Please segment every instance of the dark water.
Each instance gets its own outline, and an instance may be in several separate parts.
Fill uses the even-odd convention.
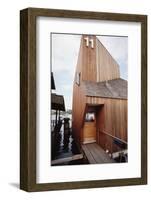
[[[72,135],[71,129],[70,129],[66,132],[65,133],[62,127],[61,130],[59,133],[54,133],[52,134],[51,143],[52,148],[51,151],[51,156],[52,160],[56,160],[57,159],[70,157],[77,154],[80,154],[80,151]],[[58,165],[71,165],[86,164],[87,162],[86,160],[82,159],[78,160],[76,160],[59,164],[55,164]]]
[[[56,159],[72,156],[72,155],[80,153],[76,144],[70,132],[68,133],[70,134],[63,134],[63,131],[59,131],[61,132],[55,134],[52,139],[52,142],[55,143],[51,145],[53,146],[52,153],[52,159]]]

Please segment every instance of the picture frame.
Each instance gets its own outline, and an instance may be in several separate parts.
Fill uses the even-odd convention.
[[[128,14],[112,13],[96,12],[84,11],[62,10],[49,9],[37,8],[28,8],[20,11],[20,189],[30,192],[39,191],[57,190],[74,189],[88,188],[111,187],[117,186],[138,185],[142,185],[147,184],[147,16],[145,15]],[[36,119],[37,109],[37,98],[36,94],[37,82],[37,78],[36,74],[37,70],[36,49],[37,51],[36,40],[36,36],[37,32],[36,21],[38,17],[55,18],[69,19],[107,21],[115,22],[119,22],[140,23],[141,29],[141,167],[141,177],[123,178],[111,179],[95,180],[69,181],[37,183],[36,181],[37,165],[36,161],[37,157],[36,135],[37,131]]]

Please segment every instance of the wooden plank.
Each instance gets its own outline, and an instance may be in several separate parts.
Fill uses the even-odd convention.
[[[104,158],[104,156],[101,151],[98,151],[94,145],[95,144],[89,144],[89,149],[94,158],[97,164],[98,163],[103,163],[104,159],[103,156]]]
[[[63,163],[68,162],[75,160],[78,160],[83,158],[83,154],[78,154],[68,157],[57,159],[51,161],[51,164],[54,165]]]
[[[111,137],[120,141],[125,144],[127,144],[127,142],[117,137],[110,134],[105,131],[100,131],[103,133]]]
[[[84,123],[83,132],[83,143],[89,142],[89,140],[92,141],[90,140],[95,141],[96,141],[96,123],[94,122],[86,122]]]
[[[90,164],[95,164],[96,162],[94,158],[91,153],[87,147],[86,143],[85,145],[82,145],[82,150],[83,148],[84,153],[86,156]]]
[[[95,143],[94,144],[95,148],[100,155],[101,153],[101,157],[104,163],[114,163],[115,161],[109,157],[109,156],[100,146]]]
[[[96,163],[111,163],[114,161],[108,156],[110,155],[106,154],[106,152],[99,146],[95,143],[92,144],[91,145],[90,143],[89,148],[93,156],[96,161]]]
[[[90,143],[92,144],[88,144],[82,145],[82,148],[88,160],[91,164],[104,163],[114,163],[115,161],[109,157],[109,155],[105,153],[105,152],[100,146],[95,143]]]

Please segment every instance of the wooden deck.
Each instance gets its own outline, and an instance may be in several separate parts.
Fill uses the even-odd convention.
[[[88,160],[90,164],[94,164],[109,163],[115,163],[115,161],[108,156],[110,155],[106,154],[106,153],[98,144],[94,143],[91,143],[87,144],[83,144],[82,147],[84,153]]]
[[[61,164],[67,162],[73,161],[76,160],[83,159],[83,154],[78,154],[68,157],[61,158],[57,159],[51,161],[51,165]]]

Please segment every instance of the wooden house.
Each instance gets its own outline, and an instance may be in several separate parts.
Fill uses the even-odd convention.
[[[75,77],[73,87],[72,127],[73,134],[76,140],[80,147],[84,144],[93,143],[97,143],[101,147],[107,152],[112,154],[112,153],[121,151],[123,149],[127,149],[127,81],[121,78],[120,77],[120,72],[119,65],[104,46],[99,40],[96,36],[82,35],[77,64],[75,73]]]

